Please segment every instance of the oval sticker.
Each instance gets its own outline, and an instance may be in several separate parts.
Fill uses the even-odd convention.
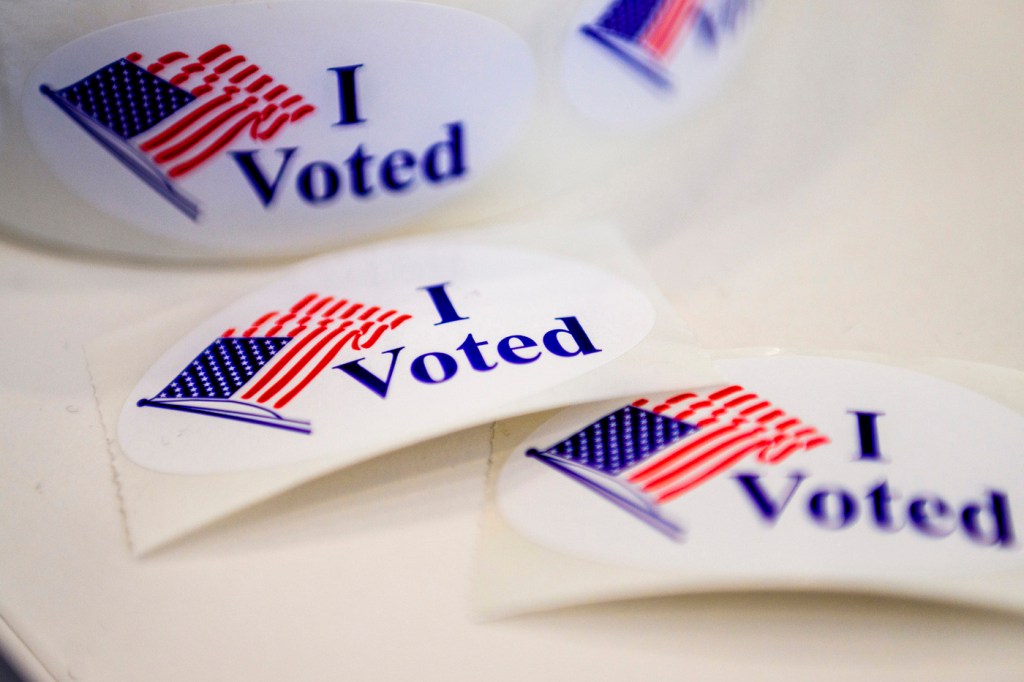
[[[119,417],[118,438],[126,456],[142,466],[165,472],[193,474],[257,469],[331,455],[346,463],[515,413],[516,400],[543,393],[550,398],[551,388],[612,361],[646,338],[655,321],[655,311],[648,297],[625,279],[591,266],[540,253],[444,241],[416,241],[386,245],[313,261],[283,280],[245,298],[197,328],[160,359],[137,385]],[[535,409],[566,403],[551,400]]]
[[[290,252],[362,236],[401,224],[469,189],[502,159],[522,130],[532,110],[535,66],[522,39],[497,22],[464,10],[405,2],[331,2],[315,0],[216,6],[135,20],[88,35],[55,51],[35,71],[22,98],[25,120],[35,147],[65,183],[92,204],[148,232],[183,242],[243,253]]]
[[[1021,566],[1024,499],[1024,415],[958,385],[917,372],[869,362],[804,356],[721,360],[718,368],[735,384],[566,409],[516,447],[499,475],[496,493],[501,514],[524,536],[556,550],[610,563],[679,572],[706,584],[761,585],[820,578],[839,583],[861,579],[916,580],[925,575],[953,575]]]

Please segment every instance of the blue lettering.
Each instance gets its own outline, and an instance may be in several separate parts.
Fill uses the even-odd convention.
[[[358,197],[365,197],[372,193],[374,187],[367,185],[365,164],[373,159],[373,156],[364,154],[363,146],[359,145],[351,156],[346,161],[348,166],[351,178],[351,185],[353,193]]]
[[[253,188],[264,207],[269,207],[275,197],[277,188],[283,176],[290,159],[297,150],[294,146],[289,148],[280,148],[276,150],[283,158],[273,180],[269,182],[256,160],[257,150],[230,152],[231,156],[242,171],[244,177]]]
[[[908,517],[915,528],[924,534],[934,537],[944,537],[950,535],[955,529],[956,523],[955,519],[949,518],[951,510],[947,503],[942,499],[935,496],[917,498],[911,502],[908,509]],[[950,523],[942,524],[937,523],[941,519],[949,519]]]
[[[565,329],[554,329],[546,333],[542,340],[544,345],[552,354],[563,357],[570,357],[581,354],[585,355],[600,352],[591,341],[575,316],[556,318],[564,323]],[[574,350],[567,349],[559,339],[559,335],[566,335],[574,341],[576,346]]]
[[[336,72],[339,100],[339,119],[335,126],[351,125],[365,122],[365,119],[361,118],[358,111],[358,101],[356,89],[356,71],[364,65],[359,64],[342,67],[333,67],[326,70]]]
[[[833,490],[823,489],[811,496],[809,503],[809,511],[813,519],[820,525],[828,529],[837,530],[845,527],[854,521],[858,514],[858,508],[855,499],[846,491],[839,489]],[[837,499],[838,507],[828,504],[829,499]]]
[[[460,360],[458,354],[439,351],[423,353],[410,362],[407,369],[414,380],[429,385],[444,383],[455,377],[462,363],[467,363],[474,372],[488,372],[498,367],[496,358],[485,355],[484,348],[491,345],[489,341],[479,339],[470,332],[456,348],[465,357],[465,361]],[[545,335],[544,344],[553,356],[572,357],[599,352],[575,317],[558,318],[565,327],[553,329]],[[397,366],[398,358],[404,346],[383,352],[391,357],[386,376],[382,377],[364,366],[365,357],[335,366],[382,398],[386,398]],[[543,354],[534,340],[527,336],[514,334],[503,338],[497,343],[497,357],[511,365],[524,365],[537,361]],[[420,288],[428,293],[441,318],[436,325],[469,319],[459,315],[447,294],[447,282]],[[559,335],[567,337],[563,340]]]
[[[317,161],[307,165],[300,171],[297,181],[297,188],[300,195],[307,202],[313,204],[319,204],[332,199],[336,196],[340,188],[340,180],[337,170],[327,162]],[[321,178],[320,183],[316,182],[317,175]]]
[[[456,310],[445,288],[450,282],[421,287],[420,288],[428,293],[441,319],[433,326],[439,326],[447,323],[469,319],[470,318],[460,316]]]
[[[890,532],[898,530],[902,527],[895,524],[892,512],[891,504],[894,498],[889,490],[887,482],[883,481],[868,493],[867,498],[870,502],[876,524],[881,530]]]
[[[805,476],[799,472],[794,472],[788,476],[791,482],[788,488],[778,500],[772,498],[759,483],[759,474],[740,474],[733,477],[740,483],[741,488],[751,499],[764,521],[774,524],[792,497],[800,483],[804,480]]]
[[[864,498],[870,505],[875,529],[888,534],[909,527],[926,537],[945,538],[955,533],[959,526],[970,541],[976,545],[1008,548],[1015,546],[1016,540],[1009,500],[1004,492],[992,490],[982,502],[966,502],[957,516],[956,509],[940,496],[928,493],[915,496],[902,508],[903,514],[898,520],[895,516],[892,503],[901,495],[891,492],[888,482],[883,481],[870,488]],[[813,488],[807,492],[807,507],[810,518],[816,525],[829,530],[839,530],[856,523],[860,513],[858,500],[852,493],[839,486]],[[805,477],[801,472],[789,474],[790,484],[775,496],[769,493],[762,484],[758,474],[739,474],[734,476],[761,519],[771,525],[777,521]]]
[[[477,341],[470,333],[457,349],[464,352],[472,368],[477,371],[488,371],[495,368],[497,364],[489,364],[483,356],[480,347],[490,343],[486,341]]]
[[[984,508],[979,504],[969,504],[964,507],[961,514],[964,529],[970,540],[981,545],[999,545],[1005,547],[1013,546],[1015,542],[1015,536],[1009,506],[1009,501],[1005,493],[991,490],[989,504]],[[982,514],[990,518],[989,529],[985,528],[982,521]]]
[[[403,149],[399,149],[388,154],[384,159],[381,165],[380,175],[382,184],[388,189],[396,192],[400,192],[408,188],[413,183],[413,173],[405,173],[416,166],[416,158],[412,153]]]
[[[859,459],[879,461],[885,459],[880,452],[876,419],[885,413],[858,411],[849,412],[856,416],[860,450]]]
[[[386,398],[399,354],[405,347],[399,347],[384,352],[384,354],[391,354],[392,356],[386,378],[382,380],[374,374],[360,365],[365,358],[362,358],[335,366],[334,369],[339,369],[381,397]]]
[[[540,356],[542,352],[538,351],[531,355],[520,355],[517,351],[530,348],[535,348],[538,344],[529,337],[518,335],[512,335],[503,339],[499,342],[497,347],[499,356],[504,360],[513,364],[526,364],[536,361]]]
[[[419,160],[410,150],[398,149],[384,155],[382,164],[375,168],[376,156],[370,153],[363,144],[358,144],[343,163],[347,179],[338,164],[323,160],[316,160],[305,164],[298,170],[295,187],[300,198],[310,205],[319,206],[340,197],[346,184],[352,196],[358,199],[371,198],[375,192],[374,177],[389,193],[402,193],[415,185]],[[263,206],[268,209],[276,199],[293,157],[297,158],[298,147],[286,147],[275,150],[282,158],[276,170],[262,168],[256,150],[230,151],[231,156]],[[467,172],[461,122],[447,124],[448,137],[427,148],[422,157],[422,173],[429,183],[438,184]]]
[[[433,384],[442,383],[448,380],[456,374],[458,368],[456,360],[446,353],[438,352],[430,352],[422,355],[416,358],[411,364],[410,369],[412,376],[419,381],[423,383]],[[441,370],[441,377],[435,379],[429,371],[426,364],[426,360],[432,357],[436,359]]]
[[[463,175],[466,170],[463,154],[462,129],[461,122],[447,124],[448,138],[432,145],[426,150],[423,161],[423,172],[430,182],[439,183],[445,180]]]

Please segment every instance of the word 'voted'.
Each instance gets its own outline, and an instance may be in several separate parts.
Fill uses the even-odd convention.
[[[365,356],[335,367],[382,398],[386,398],[400,360],[408,362],[404,366],[413,379],[423,384],[442,384],[454,378],[463,366],[474,372],[488,372],[498,367],[501,362],[514,366],[535,363],[546,351],[552,356],[564,358],[598,353],[602,350],[595,345],[576,316],[554,318],[562,324],[542,334],[540,342],[525,334],[512,334],[502,337],[491,350],[483,347],[492,345],[490,341],[477,338],[471,331],[463,341],[450,352],[434,351],[423,353],[410,360],[403,357],[404,345],[381,352],[385,359],[373,369]],[[446,290],[448,282],[424,287],[441,318],[434,326],[469,320],[458,313]]]

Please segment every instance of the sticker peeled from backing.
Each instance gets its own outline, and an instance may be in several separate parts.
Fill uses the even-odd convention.
[[[589,376],[633,350],[639,352],[650,335],[660,344],[675,336],[685,346],[686,340],[665,316],[668,304],[618,274],[558,254],[487,244],[485,235],[460,239],[439,238],[397,242],[314,260],[276,283],[237,302],[187,335],[150,368],[131,394],[121,414],[117,437],[127,458],[149,469],[178,474],[219,473],[273,467],[331,455],[346,463],[505,416],[572,402],[574,394],[560,394],[562,385]],[[615,396],[620,382],[645,375],[642,366],[626,364],[612,378],[592,378],[592,390]],[[696,354],[691,360],[661,373],[711,377],[710,364]],[[603,231],[595,227],[585,233],[594,246],[601,244]]]
[[[1024,567],[1020,535],[1024,518],[1024,415],[956,383],[899,367],[858,360],[786,355],[722,360],[717,367],[734,383],[564,409],[513,447],[496,480],[494,494],[501,517],[522,537],[561,554],[676,576],[681,586],[754,587],[776,584],[827,586],[962,576]]]
[[[760,11],[761,0],[592,0],[583,7],[566,39],[563,55],[562,76],[567,95],[581,112],[597,121],[640,128],[695,109],[707,101],[733,71],[745,52],[753,23]]]
[[[493,20],[462,10],[415,3],[305,0],[207,7],[128,22],[85,36],[50,55],[35,71],[22,98],[25,121],[37,150],[67,186],[97,207],[148,232],[187,243],[261,254],[307,247],[394,227],[461,194],[496,165],[517,139],[532,110],[534,67],[529,50],[519,37]]]

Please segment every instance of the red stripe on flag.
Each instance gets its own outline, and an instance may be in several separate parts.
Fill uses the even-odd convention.
[[[362,339],[362,335],[355,341],[359,349],[367,349],[373,346],[379,339],[382,334],[390,328],[385,325],[379,325],[373,332],[365,342]]]
[[[322,337],[300,358],[294,362],[276,383],[266,389],[258,398],[258,402],[265,402],[271,399],[279,392],[300,372],[310,363],[329,342],[340,334],[346,331],[350,325],[347,321]]]
[[[286,348],[285,352],[279,356],[280,359],[273,363],[258,381],[242,395],[242,399],[250,399],[255,395],[283,369],[291,359],[301,351],[303,347],[309,343],[323,332],[324,328],[320,327],[313,330],[309,333],[300,337],[296,337]]]
[[[734,424],[727,424],[714,429],[705,430],[685,441],[683,445],[670,451],[665,455],[640,467],[628,475],[628,480],[635,483],[647,478],[658,474],[671,465],[686,457],[695,450],[717,438],[735,431],[736,427]]]
[[[798,450],[803,449],[804,445],[798,442],[789,442],[780,449],[774,450],[770,447],[766,447],[758,456],[758,460],[767,463],[775,463],[784,459]],[[778,442],[774,442],[770,445],[778,445]]]
[[[292,337],[296,337],[305,332],[309,323],[312,319],[309,315],[301,317],[298,324],[290,330],[286,335]],[[326,328],[334,321],[330,319],[322,319],[317,322],[317,326]]]
[[[252,323],[252,324],[243,335],[245,337],[252,337],[256,332],[260,326],[273,317],[278,314],[276,311],[272,311],[265,314]]]
[[[695,487],[714,477],[724,470],[730,467],[754,450],[763,446],[764,442],[754,442],[723,460],[697,477],[661,493],[656,498],[656,502],[660,504],[669,502]]]
[[[258,138],[262,141],[266,141],[272,138],[283,126],[285,124],[289,122],[290,118],[289,114],[281,114],[264,130],[258,134]]]
[[[176,61],[187,58],[189,56],[185,53],[180,51],[174,51],[161,56],[158,60],[159,64],[167,65]]]
[[[272,311],[260,316],[246,331],[245,336],[252,336],[265,327],[269,328],[260,336],[277,336],[282,329],[296,325],[287,335],[292,338],[291,342],[262,369],[251,386],[239,397],[244,400],[254,400],[260,403],[276,400],[274,407],[281,407],[289,402],[333,360],[335,355],[348,345],[354,350],[366,349],[376,343],[384,332],[398,326],[412,316],[402,315],[388,322],[396,312],[393,308],[380,313],[381,307],[351,302],[347,299],[309,293],[283,313]],[[362,313],[357,319],[352,316],[361,309]],[[308,331],[306,326],[314,320],[315,324]],[[344,318],[336,315],[344,309]],[[225,333],[235,333],[232,329]]]
[[[195,72],[204,70],[206,68],[199,64],[191,63],[182,67],[178,73],[170,79],[170,83],[175,86],[182,86],[187,81],[188,81]]]
[[[304,105],[291,113],[290,118],[291,122],[295,122],[306,116],[314,111],[315,109],[312,105]]]
[[[231,77],[230,81],[235,84],[239,84],[259,70],[258,65],[250,64],[232,77]]]
[[[233,94],[238,91],[230,92],[226,89],[224,94],[205,102],[194,111],[187,114],[170,126],[142,143],[139,148],[143,151],[149,152],[172,140],[194,123],[209,113],[231,100]]]
[[[268,336],[273,336],[279,332],[284,325],[286,323],[297,317],[297,313],[290,312],[278,318],[273,326],[269,328],[267,332],[263,335]],[[295,336],[295,334],[290,334],[290,336]]]
[[[310,310],[306,311],[308,315],[313,315],[324,306],[333,300],[333,296],[326,296],[317,301]]]
[[[644,32],[640,41],[659,58],[663,58],[672,47],[678,35],[686,23],[694,14],[696,8],[694,0],[672,0],[660,11],[654,22]]]
[[[747,416],[764,409],[770,407],[770,403],[763,400],[744,409],[739,412],[740,415]]]
[[[235,55],[230,57],[214,68],[214,71],[218,74],[222,74],[230,70],[239,64],[245,62],[246,58],[241,55]]]
[[[303,308],[307,306],[312,301],[318,300],[317,294],[309,294],[290,307],[286,312],[282,313],[275,311],[270,312],[263,315],[253,322],[246,334],[251,336],[257,332],[261,326],[267,325],[268,329],[260,334],[262,336],[275,336],[280,330],[284,323],[296,319],[300,314]],[[295,336],[296,334],[290,333],[285,336]],[[309,320],[308,314],[305,319]]]
[[[333,316],[338,310],[349,302],[348,299],[340,299],[329,309],[323,314],[326,316]]]
[[[665,400],[650,410],[651,411],[659,414],[682,401],[692,399],[698,397],[693,393],[683,393],[671,397]]]
[[[280,408],[284,406],[307,385],[316,376],[324,369],[326,365],[332,361],[337,352],[341,350],[354,336],[356,332],[350,332],[337,343],[320,361],[306,376],[302,381],[293,388],[274,404],[274,408]]]
[[[753,394],[748,393],[743,395],[725,403],[725,407],[732,408],[742,404],[749,401],[757,398],[757,396]]]
[[[318,297],[316,293],[310,293],[298,301],[291,309],[292,312],[297,312],[303,308]]]
[[[723,389],[713,389],[706,397],[695,393],[683,393],[663,401],[652,411],[664,411],[676,404],[680,409],[673,417],[698,426],[698,433],[685,439],[680,446],[659,454],[623,474],[624,479],[641,487],[642,491],[653,495],[656,503],[668,502],[708,480],[755,452],[759,461],[773,465],[797,452],[809,450],[830,441],[811,427],[802,426],[798,419],[788,416],[785,412],[739,386],[730,386]],[[648,400],[641,398],[632,404],[638,408],[649,404]]]
[[[376,313],[380,311],[380,306],[371,306],[360,315],[358,317],[359,320],[367,320]]]
[[[719,454],[737,444],[756,438],[761,442],[767,443],[763,437],[763,429],[759,428],[753,430],[740,433],[718,444],[686,461],[681,463],[654,479],[649,481],[642,486],[646,492],[672,483],[681,475],[689,471],[701,463]],[[687,454],[695,455],[695,448],[688,448]]]
[[[155,62],[151,64],[147,67],[147,71],[153,74],[160,73],[170,64],[181,59],[185,59],[189,56],[186,53],[178,51],[165,54]]]
[[[259,91],[273,80],[272,78],[265,74],[258,78],[248,86],[246,88],[246,92],[254,93]]]
[[[413,316],[407,314],[403,314],[391,321],[389,325],[391,329],[395,329]]]
[[[215,60],[226,53],[231,51],[231,47],[225,44],[220,44],[209,50],[203,54],[198,58],[198,61],[203,64],[207,64]]]
[[[189,150],[204,139],[215,132],[221,127],[244,112],[255,103],[256,99],[251,96],[220,113],[211,120],[205,123],[180,142],[156,154],[153,159],[159,163],[164,163],[174,159]]]
[[[264,95],[264,99],[268,101],[272,101],[281,95],[288,90],[287,86],[282,84],[278,84],[266,93]]]
[[[733,385],[709,395],[708,398],[711,401],[717,401],[743,390],[740,386]]]
[[[259,113],[250,113],[203,149],[199,154],[167,171],[169,177],[179,177],[190,171],[195,169],[229,144],[244,131],[247,127],[252,126],[259,122]]]

